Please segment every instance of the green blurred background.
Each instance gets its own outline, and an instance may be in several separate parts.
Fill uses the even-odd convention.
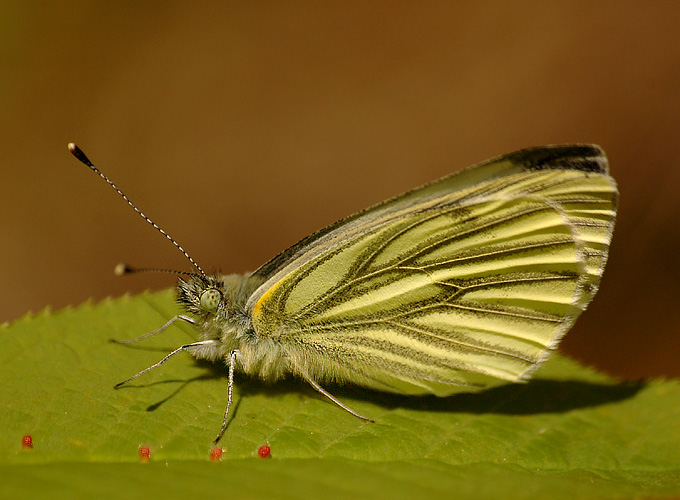
[[[112,271],[117,262],[186,270],[189,265],[170,244],[141,220],[111,190],[67,153],[66,144],[74,140],[151,217],[174,236],[204,268],[233,272],[251,270],[307,234],[354,211],[465,166],[524,147],[565,142],[595,142],[605,147],[622,193],[619,221],[600,294],[563,343],[563,352],[620,376],[680,375],[679,236],[680,2],[557,2],[245,2],[29,1],[0,3],[0,258],[2,262],[0,323],[49,306],[55,310],[87,300],[173,285],[173,277],[147,274],[116,279]]]

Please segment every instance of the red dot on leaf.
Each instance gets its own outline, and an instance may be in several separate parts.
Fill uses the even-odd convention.
[[[258,450],[258,455],[262,458],[266,458],[270,456],[271,450],[269,446],[265,445],[262,445]]]
[[[210,455],[210,459],[213,461],[219,461],[222,457],[223,453],[223,449],[220,447],[215,447],[211,450]]]
[[[22,439],[22,446],[25,448],[32,448],[33,446],[33,440],[31,435],[24,435]]]
[[[141,446],[139,449],[139,455],[141,460],[144,461],[148,461],[151,455],[150,447],[146,446]]]

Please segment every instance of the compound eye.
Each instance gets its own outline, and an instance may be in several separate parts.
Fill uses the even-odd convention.
[[[201,294],[200,299],[200,305],[203,310],[210,312],[215,312],[219,306],[222,296],[219,290],[215,289],[208,289]]]

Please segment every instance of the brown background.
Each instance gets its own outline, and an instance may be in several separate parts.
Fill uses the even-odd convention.
[[[138,218],[108,187],[68,154],[65,143],[75,140],[143,209],[185,246],[201,266],[234,273],[252,269],[308,233],[356,210],[467,165],[528,146],[570,142],[595,142],[606,148],[623,196],[609,265],[598,297],[563,343],[564,352],[623,376],[680,375],[679,239],[680,4],[672,2],[221,2],[71,2],[3,2],[0,6],[0,245],[1,273],[0,321],[9,321],[49,305],[55,310],[88,299],[172,285],[174,279],[160,274],[115,278],[111,272],[117,261],[186,270],[188,264],[171,245]]]

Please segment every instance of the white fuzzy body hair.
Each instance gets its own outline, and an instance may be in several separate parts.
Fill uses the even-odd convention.
[[[233,274],[194,278],[186,282],[181,279],[178,288],[178,300],[187,310],[199,318],[196,325],[201,334],[201,340],[215,340],[219,343],[202,345],[191,349],[191,353],[194,357],[211,361],[223,360],[228,361],[231,351],[238,351],[237,364],[239,371],[269,381],[276,380],[291,372],[291,362],[286,349],[272,336],[263,337],[255,332],[249,313],[244,309],[250,294],[261,282],[248,274],[241,275]],[[222,296],[222,300],[217,310],[213,313],[203,310],[200,306],[200,297],[205,290],[212,288],[219,290]]]

